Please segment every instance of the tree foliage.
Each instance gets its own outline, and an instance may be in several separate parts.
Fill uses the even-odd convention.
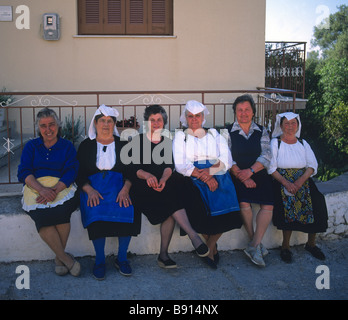
[[[308,58],[306,68],[306,96],[308,100],[305,110],[301,112],[301,118],[304,124],[302,133],[314,147],[313,148],[319,160],[320,166],[318,172],[321,179],[326,180],[348,170],[348,48],[348,7],[345,5],[338,7],[339,11],[329,16],[329,28],[324,28],[322,25],[315,27],[313,44],[318,45],[323,53],[321,58],[318,53],[311,53]]]
[[[328,18],[319,25],[314,27],[314,39],[310,42],[315,46],[319,46],[323,52],[325,56],[329,55],[333,56],[337,58],[344,57],[348,56],[348,5],[342,5],[338,7],[339,11],[334,14],[331,14]]]

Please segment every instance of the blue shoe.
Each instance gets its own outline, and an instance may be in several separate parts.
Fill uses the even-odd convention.
[[[105,279],[105,275],[106,269],[105,262],[104,264],[94,265],[93,270],[93,275],[96,280],[103,280]]]
[[[131,276],[132,274],[132,270],[128,261],[118,261],[117,257],[115,260],[115,266],[121,274],[125,276]]]

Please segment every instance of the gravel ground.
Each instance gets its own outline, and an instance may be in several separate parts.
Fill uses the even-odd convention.
[[[127,309],[137,306],[136,301],[154,300],[179,301],[183,302],[190,300],[205,301],[242,300],[348,300],[348,237],[337,240],[321,241],[318,244],[326,255],[326,261],[320,261],[314,258],[304,249],[303,245],[291,248],[295,258],[292,264],[285,264],[279,257],[280,249],[272,249],[265,259],[267,267],[261,268],[251,263],[242,251],[220,251],[220,262],[217,270],[210,269],[193,253],[177,253],[170,256],[179,264],[177,269],[164,270],[158,267],[155,255],[146,255],[142,256],[130,255],[129,260],[133,269],[133,276],[125,277],[119,274],[113,265],[114,256],[107,257],[107,272],[105,281],[98,281],[93,278],[91,272],[94,261],[93,257],[77,258],[83,268],[80,277],[75,278],[70,275],[60,277],[55,275],[53,261],[40,261],[5,263],[0,263],[0,300],[130,300],[124,305]],[[22,265],[26,266],[29,282],[20,281],[24,276],[24,272],[17,269]],[[318,289],[316,285],[324,285],[329,288]],[[26,284],[30,285],[28,289],[19,289]],[[319,269],[323,264],[326,272]]]

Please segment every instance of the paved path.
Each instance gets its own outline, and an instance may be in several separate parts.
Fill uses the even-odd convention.
[[[97,281],[91,275],[91,270],[94,262],[92,257],[77,258],[83,268],[80,278],[75,278],[70,275],[59,277],[53,273],[54,266],[52,261],[41,261],[6,263],[0,263],[0,300],[107,300],[131,300],[123,305],[128,309],[137,305],[136,301],[145,300],[216,300],[276,300],[280,299],[313,300],[330,300],[337,299],[348,300],[348,237],[339,240],[323,241],[318,243],[328,258],[323,262],[315,259],[301,246],[293,247],[294,259],[293,264],[286,264],[280,260],[278,249],[273,249],[265,259],[267,266],[263,268],[253,265],[240,250],[220,252],[221,260],[218,270],[211,270],[193,253],[177,253],[171,255],[180,267],[176,269],[166,270],[158,268],[155,255],[133,256],[129,257],[134,273],[131,277],[125,277],[119,274],[113,266],[113,257],[107,257],[107,272],[105,281]],[[22,264],[29,268],[30,289],[17,289],[16,284],[16,278],[24,275],[16,272],[16,268]],[[323,272],[316,273],[316,268],[322,264],[328,267],[329,274],[328,281],[329,289],[317,289],[316,282],[321,283],[317,278],[325,276]]]

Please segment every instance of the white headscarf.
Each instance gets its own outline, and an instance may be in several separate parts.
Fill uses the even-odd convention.
[[[180,120],[183,126],[186,127],[188,126],[186,119],[186,111],[188,111],[192,113],[193,114],[197,114],[203,112],[204,114],[204,120],[202,124],[203,126],[206,121],[206,115],[210,114],[206,106],[199,102],[194,100],[191,100],[187,102],[183,111],[180,117]]]
[[[106,106],[103,104],[97,109],[93,117],[89,127],[88,135],[91,140],[95,139],[96,137],[96,127],[95,129],[94,121],[96,116],[101,114],[104,116],[111,116],[116,118],[119,116],[119,112],[115,109],[111,107]],[[115,122],[114,131],[114,135],[119,136],[119,134],[116,127],[116,123]]]
[[[296,137],[298,138],[300,137],[301,129],[301,124],[300,117],[299,115],[292,112],[286,112],[284,113],[278,114],[277,113],[275,126],[272,134],[272,138],[275,138],[280,136],[283,132],[280,126],[280,124],[281,118],[286,117],[287,120],[289,121],[295,118],[297,118],[298,122],[298,129],[296,133]]]

